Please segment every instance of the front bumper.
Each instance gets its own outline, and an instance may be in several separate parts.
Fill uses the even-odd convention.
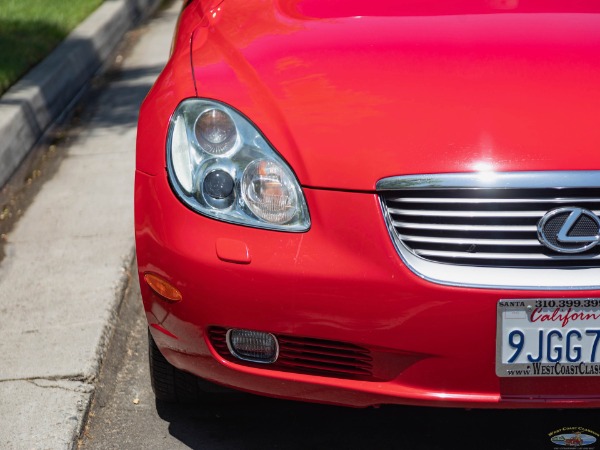
[[[284,233],[231,225],[194,214],[175,198],[165,177],[136,172],[136,235],[138,262],[144,306],[153,337],[166,358],[177,367],[214,382],[251,392],[284,398],[356,406],[383,404],[405,404],[472,407],[600,407],[600,378],[500,378],[495,375],[496,329],[496,306],[499,299],[546,297],[599,297],[598,291],[549,292],[472,289],[437,285],[419,278],[404,266],[391,241],[375,194],[304,189],[313,227],[306,233]],[[379,356],[374,360],[374,373],[384,375],[363,380],[277,370],[225,359],[217,352],[206,333],[212,326],[264,331],[279,335],[336,341],[363,346]],[[184,299],[173,305],[160,300],[143,281],[143,273],[157,273],[179,289]]]

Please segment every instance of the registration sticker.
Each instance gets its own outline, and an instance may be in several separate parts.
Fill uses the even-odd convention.
[[[497,327],[496,374],[500,377],[575,376],[600,376],[600,299],[594,298],[582,299],[542,299],[500,300],[497,305]]]

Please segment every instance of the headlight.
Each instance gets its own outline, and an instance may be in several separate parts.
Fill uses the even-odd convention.
[[[224,221],[256,227],[288,231],[307,231],[311,224],[305,199],[294,173],[251,123],[231,108],[215,101],[196,99],[187,99],[180,104],[173,115],[169,128],[167,144],[167,165],[169,180],[174,190],[183,202],[198,213]]]

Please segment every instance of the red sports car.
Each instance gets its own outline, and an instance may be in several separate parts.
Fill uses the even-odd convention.
[[[137,254],[142,295],[150,330],[151,374],[156,397],[165,400],[198,399],[222,386],[275,397],[354,406],[401,404],[476,407],[600,407],[600,15],[598,0],[194,0],[184,3],[169,62],[142,106],[139,122],[135,198]]]

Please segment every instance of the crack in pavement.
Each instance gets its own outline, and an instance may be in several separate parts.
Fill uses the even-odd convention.
[[[64,382],[65,383],[76,383],[90,385],[95,382],[95,378],[91,380],[85,377],[80,374],[76,375],[72,375],[52,377],[39,377],[17,378],[10,378],[0,379],[0,383],[19,382],[27,382],[35,384],[38,381],[52,383]],[[41,387],[48,387],[46,386],[38,385]]]
[[[34,380],[23,380],[28,383],[32,384],[37,387],[44,389],[57,389],[66,391],[70,392],[90,394],[94,391],[94,386],[83,382],[79,382],[68,380],[60,379],[62,380],[53,380],[38,379]]]

